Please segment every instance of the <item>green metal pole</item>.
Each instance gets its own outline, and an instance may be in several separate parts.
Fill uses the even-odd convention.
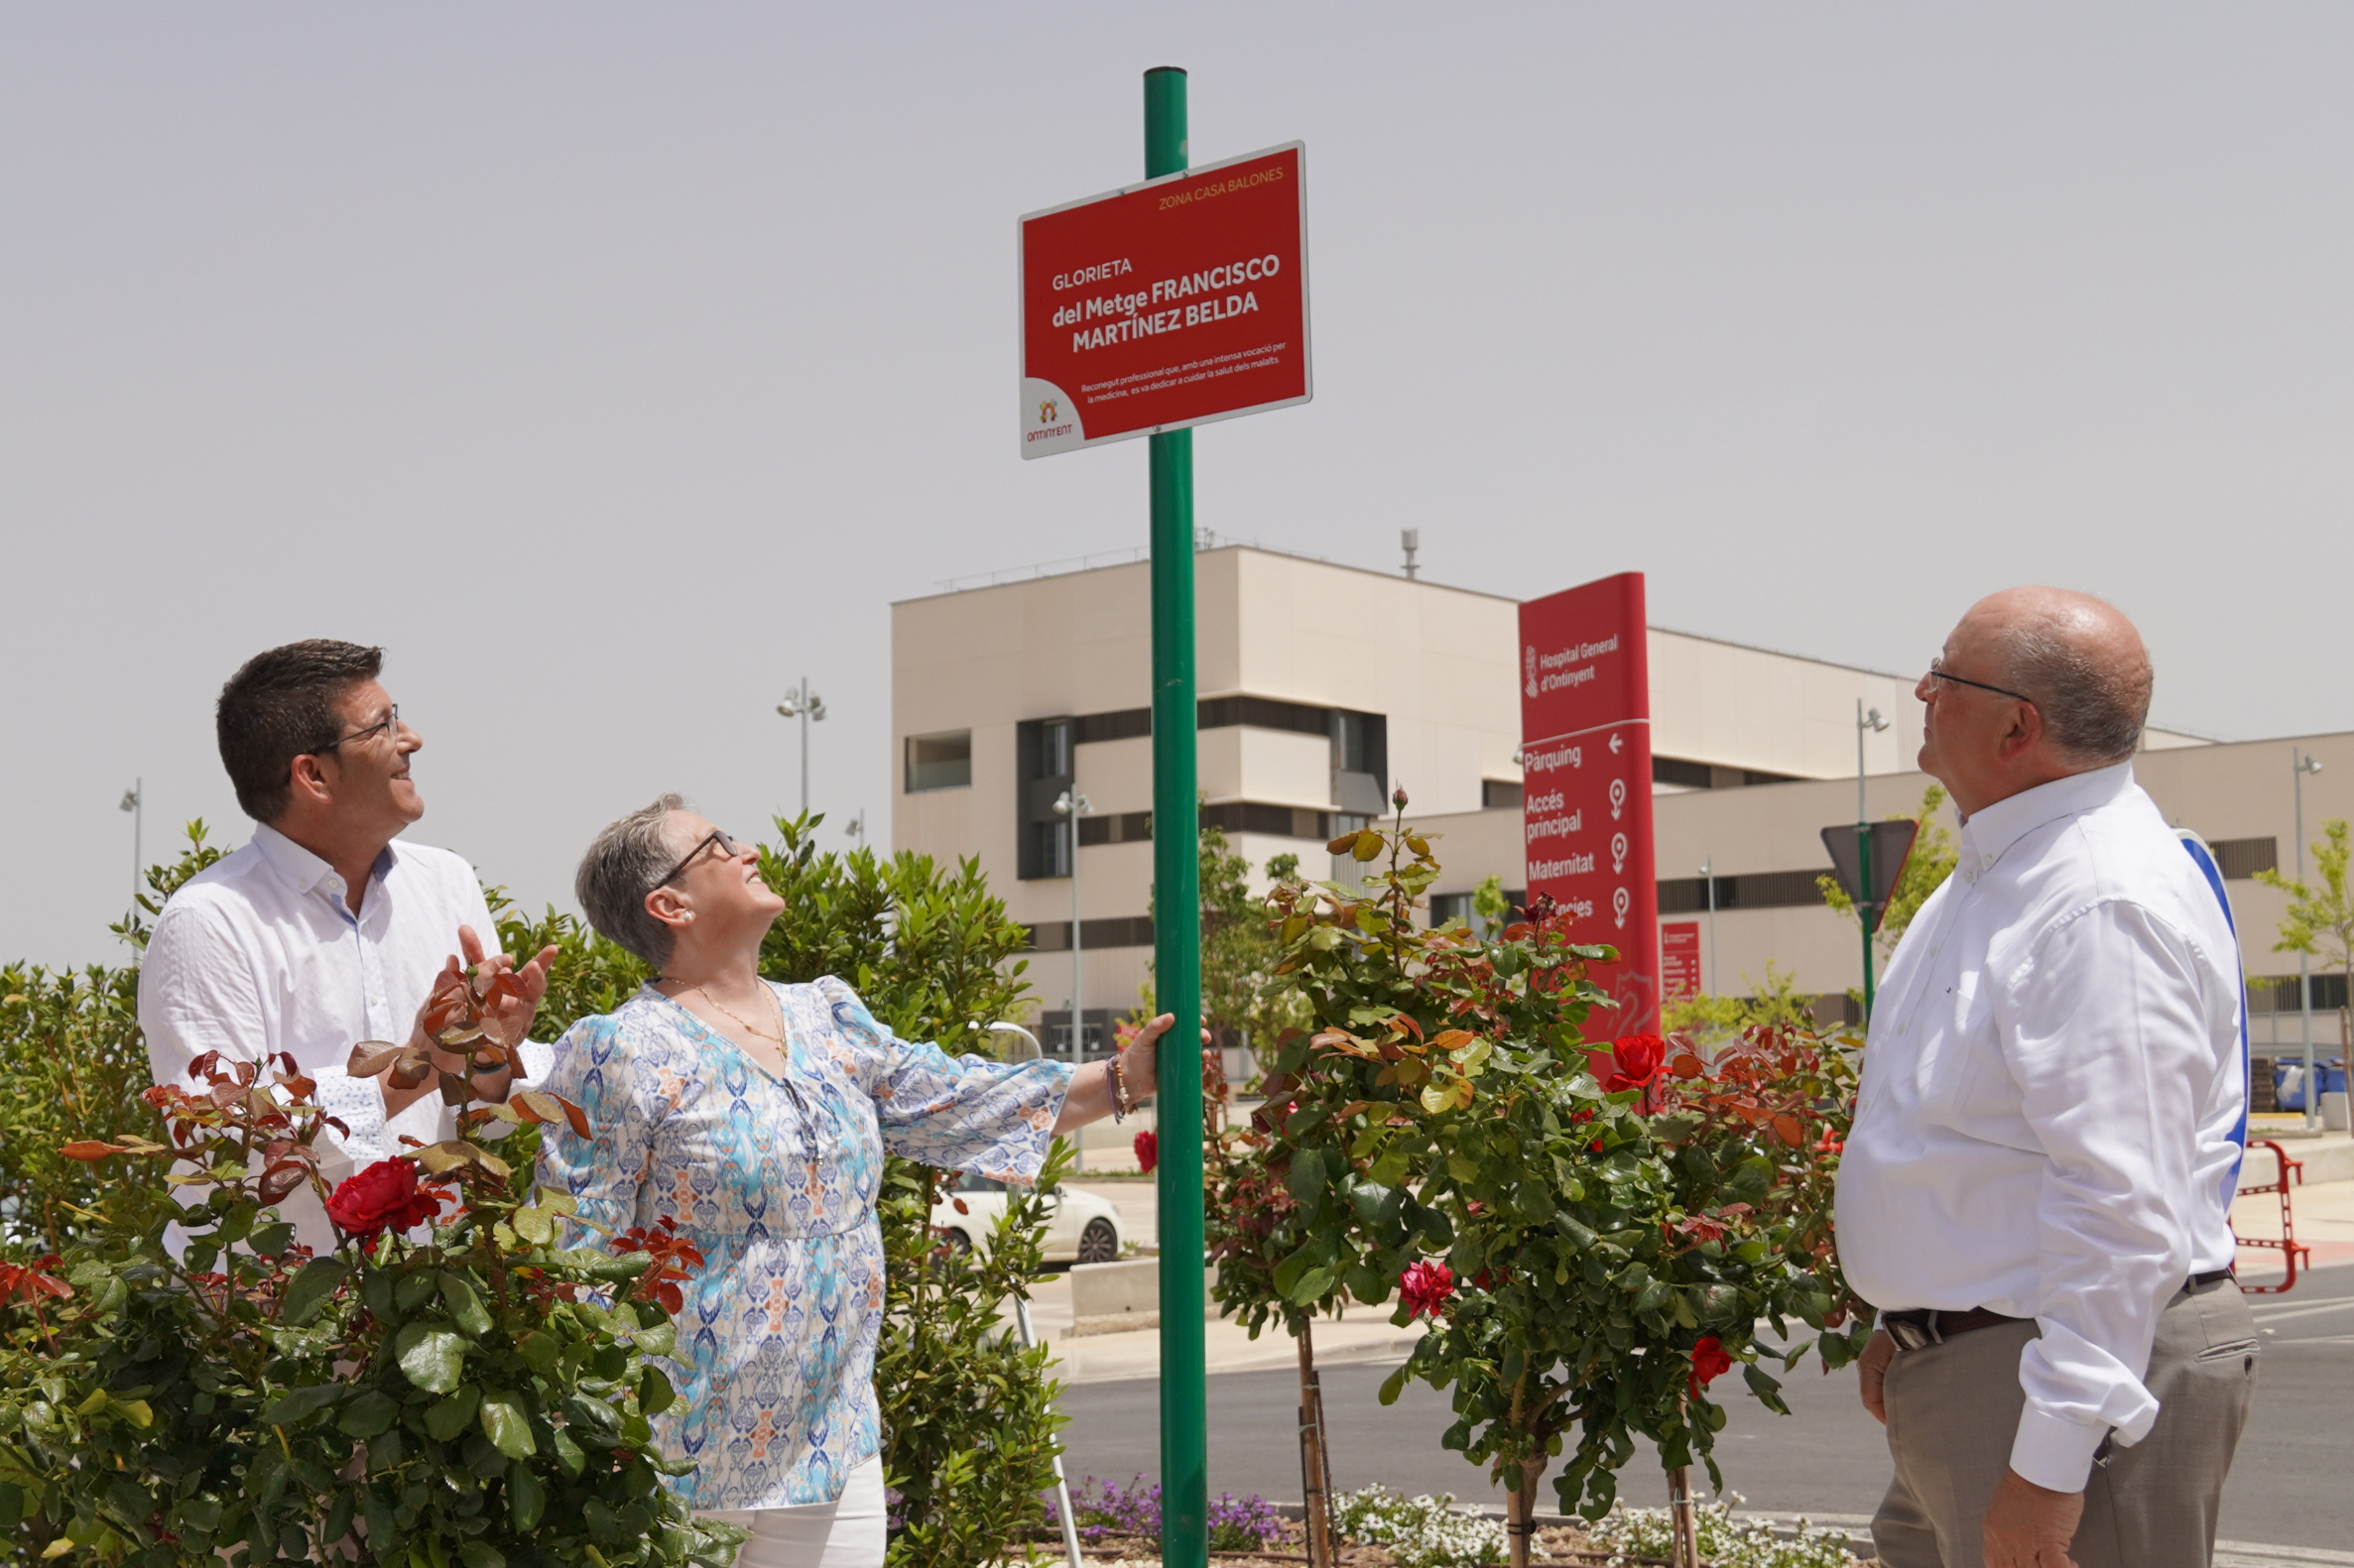
[[[1200,962],[1197,841],[1196,699],[1191,430],[1150,436],[1153,647],[1154,825],[1157,1002],[1176,1021],[1159,1054],[1159,1199],[1163,1550],[1165,1568],[1207,1568],[1203,1266],[1204,1260],[1200,1070],[1198,1057]],[[1157,67],[1144,74],[1147,179],[1188,168],[1186,76],[1181,68]]]

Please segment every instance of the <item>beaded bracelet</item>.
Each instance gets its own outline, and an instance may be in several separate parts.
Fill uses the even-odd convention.
[[[1107,1063],[1107,1079],[1115,1124],[1122,1122],[1132,1107],[1125,1090],[1124,1075],[1121,1070],[1122,1055],[1114,1055]]]

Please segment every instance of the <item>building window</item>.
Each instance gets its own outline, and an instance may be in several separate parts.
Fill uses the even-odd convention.
[[[1525,788],[1522,783],[1494,780],[1482,780],[1482,809],[1522,809],[1525,803]]]
[[[1079,841],[1082,847],[1128,842],[1145,842],[1151,839],[1151,811],[1091,815],[1080,818]]]
[[[966,730],[908,737],[905,744],[905,790],[911,793],[934,789],[969,786],[971,783],[971,731]]]
[[[1077,740],[1078,722],[1068,717],[1024,721],[1016,727],[1017,794],[1017,876],[1023,880],[1062,878],[1070,874],[1072,847],[1068,821],[1053,811],[1054,802],[1073,785],[1073,748]]]
[[[2263,871],[2277,871],[2279,866],[2277,838],[2272,837],[2212,841],[2208,846],[2216,861],[2218,869],[2225,880],[2250,880]]]

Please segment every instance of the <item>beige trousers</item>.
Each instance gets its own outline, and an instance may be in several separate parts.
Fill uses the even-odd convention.
[[[2145,1385],[2162,1404],[2152,1430],[2136,1446],[2116,1446],[2092,1472],[2071,1555],[2081,1568],[2206,1568],[2211,1560],[2220,1493],[2249,1409],[2259,1349],[2257,1327],[2238,1287],[2229,1279],[2179,1291],[2161,1316]],[[1980,1328],[1919,1351],[1897,1353],[1886,1375],[1887,1435],[1896,1475],[1871,1526],[1879,1557],[1886,1568],[1984,1568],[1980,1524],[2007,1466],[2024,1396],[2018,1376],[2021,1353],[2039,1331],[2033,1321]]]

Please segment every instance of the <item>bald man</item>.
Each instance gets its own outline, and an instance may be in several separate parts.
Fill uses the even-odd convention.
[[[2239,1034],[2240,961],[2226,910],[2132,772],[2153,681],[2147,654],[2131,622],[2101,600],[2044,587],[1995,594],[1969,609],[1917,689],[1927,710],[1920,766],[1947,785],[1963,823],[1956,870],[1909,923],[1876,1001],[1854,1126],[1837,1179],[1837,1236],[1847,1278],[1883,1315],[1860,1369],[1863,1404],[1886,1425],[1895,1474],[1872,1528],[1888,1568],[2171,1568],[2210,1562],[2218,1501],[2254,1387],[2258,1333],[2229,1271],[2235,1249],[2226,1219],[2245,1093]]]

